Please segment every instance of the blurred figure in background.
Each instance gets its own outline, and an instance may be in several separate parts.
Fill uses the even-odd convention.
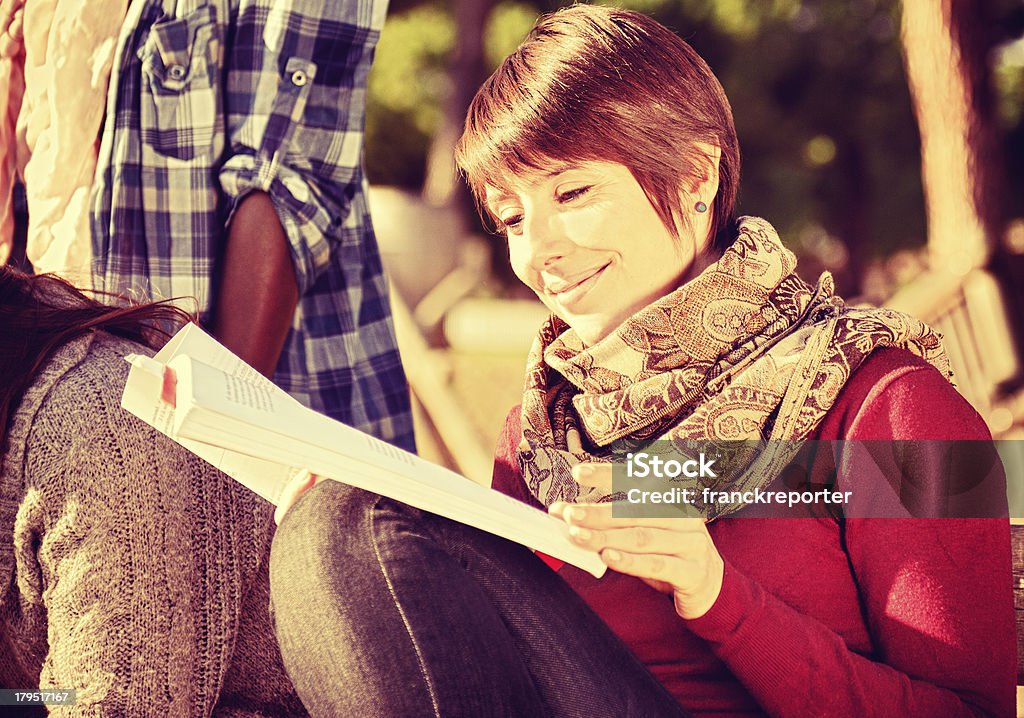
[[[51,3],[32,0],[0,0],[0,264],[11,251],[16,216],[11,205],[13,184],[19,176],[33,191],[26,197],[32,221],[25,228],[28,259],[37,273],[54,272],[85,289],[91,285],[92,250],[89,234],[89,198],[96,165],[98,144],[114,47],[128,3],[91,0],[60,0]]]

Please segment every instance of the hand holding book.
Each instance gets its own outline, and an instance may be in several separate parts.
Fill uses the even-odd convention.
[[[280,524],[289,508],[303,495],[316,484],[322,478],[307,471],[302,471],[286,484],[275,509],[274,518],[276,524]]]
[[[701,516],[673,518],[656,517],[614,516],[612,503],[572,504],[557,502],[549,506],[549,512],[567,523],[572,540],[578,545],[598,552],[604,562],[618,572],[637,577],[658,591],[672,596],[677,613],[684,619],[702,617],[715,603],[721,591],[724,574],[724,562],[706,527],[706,519]],[[584,486],[600,487],[611,493],[613,480],[613,468],[611,463],[582,463],[573,467],[572,475],[574,480]]]

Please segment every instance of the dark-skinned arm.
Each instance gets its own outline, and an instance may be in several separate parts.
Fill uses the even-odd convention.
[[[341,249],[347,240],[349,247],[345,267],[359,273],[357,244],[367,240],[358,230],[364,217],[351,215],[351,199],[362,194],[362,151],[366,75],[384,20],[387,0],[325,0],[313,4],[274,0],[239,0],[233,23],[236,38],[263,38],[263,42],[229,42],[224,61],[224,115],[227,144],[218,174],[228,216],[227,247],[219,254],[218,281],[211,301],[213,333],[267,376],[273,372],[295,313],[296,296],[307,296],[328,268],[342,266]],[[349,307],[355,321],[361,307]],[[357,211],[366,212],[361,201]]]
[[[226,247],[219,268],[219,290],[215,298],[211,330],[219,341],[266,377],[272,377],[289,331],[298,299],[298,290],[289,243],[269,195],[260,191],[254,191],[245,196],[235,211],[229,227]]]

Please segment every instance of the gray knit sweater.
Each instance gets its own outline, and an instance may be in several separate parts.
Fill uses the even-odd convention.
[[[10,687],[77,688],[77,705],[51,712],[63,716],[157,716],[165,717],[305,715],[282,667],[270,619],[267,562],[272,531],[271,506],[120,408],[120,396],[129,369],[122,356],[146,349],[100,333],[68,344],[55,356],[28,391],[13,419],[0,475],[0,683]]]

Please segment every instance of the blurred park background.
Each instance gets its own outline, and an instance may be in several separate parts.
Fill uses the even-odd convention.
[[[999,437],[1024,436],[1024,394],[1020,393],[1024,293],[1024,3],[1017,0],[619,0],[613,4],[646,12],[679,33],[710,63],[731,100],[744,158],[738,212],[766,217],[800,256],[802,276],[812,281],[824,269],[834,273],[842,293],[853,301],[890,305],[924,317],[945,334],[963,393],[973,402]],[[369,83],[366,149],[374,220],[395,289],[400,340],[416,398],[421,451],[482,481],[489,477],[490,452],[507,410],[518,402],[526,351],[544,312],[510,274],[502,240],[485,234],[452,166],[452,147],[474,89],[521,40],[539,15],[567,3],[524,0],[393,0]]]

